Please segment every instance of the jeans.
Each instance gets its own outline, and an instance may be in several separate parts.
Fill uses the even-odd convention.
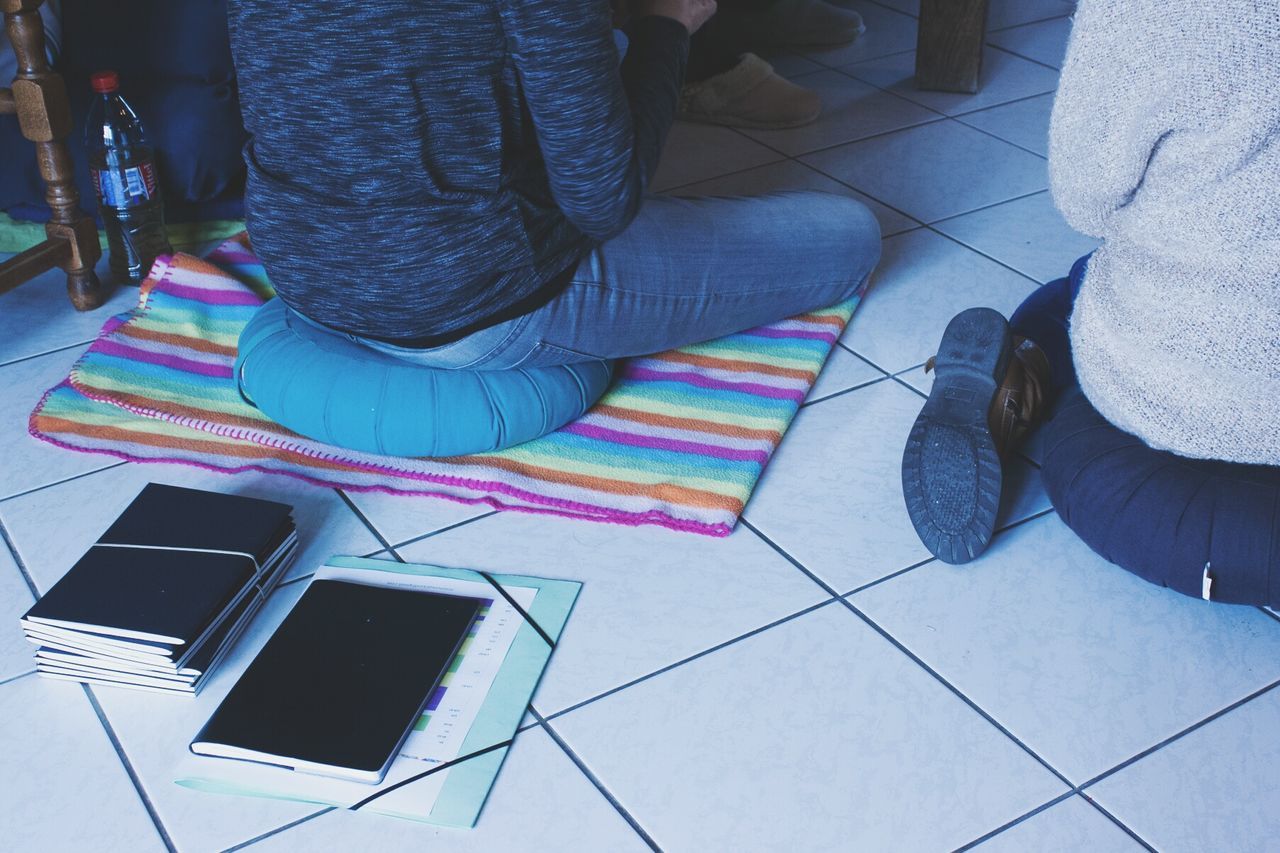
[[[1080,259],[1069,277],[1043,286],[1022,303],[1010,322],[1015,332],[1035,340],[1047,354],[1057,399],[1044,426],[1043,481],[1051,502],[1065,523],[1099,555],[1149,581],[1189,595],[1224,602],[1280,606],[1280,468],[1187,458],[1156,449],[1109,423],[1090,403],[1076,381],[1068,335],[1070,312],[1086,271],[1086,259]]]
[[[815,192],[787,192],[747,198],[698,198],[648,197],[629,228],[582,259],[567,289],[541,308],[435,349],[413,349],[360,338],[361,344],[414,364],[436,368],[499,370],[645,355],[712,339],[839,303],[860,292],[880,257],[880,233],[877,221],[864,205],[848,197]]]

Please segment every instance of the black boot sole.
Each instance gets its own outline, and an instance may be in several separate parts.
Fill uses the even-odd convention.
[[[989,308],[971,308],[956,315],[946,327],[936,359],[934,383],[929,397],[910,432],[902,462],[903,490],[909,516],[924,545],[938,558],[953,565],[969,562],[985,551],[994,531],[1002,490],[1002,467],[989,426],[989,409],[1005,373],[1012,350],[1012,336],[1004,316]]]

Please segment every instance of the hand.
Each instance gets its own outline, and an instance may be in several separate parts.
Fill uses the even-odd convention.
[[[658,15],[671,18],[683,24],[691,35],[713,16],[717,8],[715,0],[633,0],[631,7],[632,16],[637,18],[648,15]]]

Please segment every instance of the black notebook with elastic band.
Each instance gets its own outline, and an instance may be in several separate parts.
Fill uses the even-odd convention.
[[[289,505],[255,498],[149,483],[91,548],[21,619],[28,640],[38,646],[37,670],[49,677],[194,694],[289,566],[297,551],[297,534]]]
[[[28,612],[25,619],[38,625],[95,633],[176,647],[191,646],[250,588],[273,557],[294,533],[289,506],[270,501],[149,483],[91,549]]]
[[[130,505],[98,540],[98,544],[189,549],[199,551],[253,554],[264,560],[281,528],[290,518],[292,508],[286,504],[243,496],[152,483],[144,487]]]
[[[483,602],[479,599],[332,580],[314,580],[190,745],[192,753],[280,765],[294,770],[370,783],[379,782],[471,629]]]

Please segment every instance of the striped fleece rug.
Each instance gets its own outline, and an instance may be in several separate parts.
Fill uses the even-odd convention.
[[[540,439],[499,452],[440,459],[398,458],[352,452],[306,439],[268,421],[239,398],[232,379],[237,335],[257,307],[273,293],[244,236],[223,243],[204,260],[183,254],[160,259],[140,289],[139,306],[110,320],[64,381],[46,393],[29,420],[35,437],[66,448],[144,462],[184,463],[224,472],[253,470],[290,475],[324,486],[430,496],[509,509],[634,525],[651,524],[714,536],[728,535],[858,301],[712,341],[626,362],[608,393],[581,419]]]

